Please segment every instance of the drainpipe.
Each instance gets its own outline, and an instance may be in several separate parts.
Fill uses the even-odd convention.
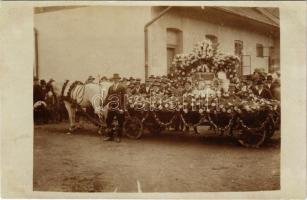
[[[160,18],[172,8],[172,6],[170,6],[168,7],[158,14],[155,18],[151,19],[148,23],[145,24],[144,29],[144,39],[145,39],[144,43],[145,47],[144,45],[145,55],[145,77],[147,80],[148,76],[148,67],[149,69],[148,62],[148,27]]]

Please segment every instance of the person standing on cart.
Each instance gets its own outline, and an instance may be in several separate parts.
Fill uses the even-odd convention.
[[[124,106],[126,90],[124,85],[120,84],[120,78],[119,74],[114,74],[112,78],[113,83],[114,84],[110,86],[105,102],[104,100],[103,106],[104,106],[108,105],[108,109],[106,121],[107,127],[108,128],[107,135],[104,139],[106,141],[113,140],[113,138],[116,142],[120,142],[123,128],[124,118]],[[119,130],[115,134],[115,136],[113,131],[112,130],[112,124],[115,116],[118,123],[118,126]]]

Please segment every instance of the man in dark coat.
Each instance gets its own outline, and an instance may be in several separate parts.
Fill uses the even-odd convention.
[[[266,82],[265,86],[271,93],[272,95],[274,93],[275,85],[273,82],[273,79],[271,75],[268,75],[266,79]]]
[[[141,89],[142,91],[141,84],[141,79],[137,78],[133,88],[131,92],[133,95],[141,94]]]
[[[34,77],[33,93],[33,104],[38,101],[44,100],[42,98],[42,93],[41,88],[39,84],[39,81],[37,77]]]
[[[43,102],[46,98],[47,92],[47,84],[45,80],[43,78],[40,82],[41,92],[42,98],[41,96],[42,100]]]
[[[46,92],[46,82],[43,80],[41,80],[41,84],[40,86],[38,78],[35,77],[34,79],[33,92],[33,96],[34,118],[34,122],[37,123],[43,123],[41,122],[47,123],[48,117],[47,119],[48,114],[47,112],[45,100]]]
[[[253,87],[253,92],[256,96],[267,99],[272,99],[272,95],[270,91],[265,87],[262,80],[258,80],[256,83],[256,85],[254,89]]]
[[[150,93],[152,85],[152,79],[146,79],[145,84],[144,83],[141,87],[141,94],[150,95]]]
[[[126,91],[125,86],[119,83],[121,78],[120,78],[119,74],[114,74],[112,78],[112,79],[114,83],[110,87],[108,91],[108,94],[105,101],[104,100],[103,106],[108,105],[108,111],[106,121],[108,129],[109,129],[108,134],[104,139],[106,141],[112,140],[113,139],[113,132],[109,130],[111,130],[114,117],[117,119],[119,128],[118,134],[114,134],[114,138],[116,142],[120,142],[120,140],[122,132],[124,120],[125,97]]]

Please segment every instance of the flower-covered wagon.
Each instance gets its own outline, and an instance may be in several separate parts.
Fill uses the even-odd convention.
[[[276,100],[262,98],[254,94],[251,89],[246,86],[238,73],[240,62],[239,58],[235,56],[221,54],[217,49],[213,48],[210,40],[205,40],[194,46],[193,53],[176,55],[173,62],[174,70],[170,73],[166,79],[166,85],[172,88],[169,93],[153,91],[148,94],[132,94],[128,96],[125,124],[124,124],[126,135],[131,138],[140,138],[146,128],[153,132],[157,133],[164,129],[171,127],[177,130],[182,130],[182,127],[187,128],[195,128],[202,125],[210,126],[210,128],[220,135],[226,135],[236,138],[241,145],[248,147],[258,147],[264,142],[273,136],[275,129],[279,127],[280,113],[280,102]],[[183,82],[191,83],[191,88],[185,88],[183,92],[176,94],[175,90],[180,90]]]

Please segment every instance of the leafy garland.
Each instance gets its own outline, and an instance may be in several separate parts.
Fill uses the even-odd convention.
[[[267,115],[262,123],[258,127],[254,128],[250,127],[243,122],[244,114],[251,115],[258,112],[267,111],[278,113],[280,112],[280,106],[279,101],[273,100],[268,100],[260,98],[252,94],[248,94],[248,98],[244,99],[237,98],[233,96],[227,98],[223,97],[219,98],[208,98],[208,102],[204,101],[198,105],[195,98],[193,98],[188,101],[182,103],[178,103],[178,107],[172,111],[180,113],[180,118],[184,125],[188,127],[197,127],[207,118],[210,124],[213,126],[214,130],[218,131],[222,133],[229,130],[234,123],[234,116],[238,116],[238,124],[245,130],[256,132],[260,130],[263,130],[271,118],[271,115]],[[169,99],[164,99],[159,102],[154,102],[156,101],[150,103],[149,99],[144,98],[142,101],[132,102],[134,101],[129,101],[129,109],[136,110],[142,106],[145,108],[146,115],[141,118],[143,123],[148,117],[150,110],[153,114],[154,120],[161,126],[165,127],[173,124],[176,118],[176,114],[167,122],[162,122],[160,118],[156,115],[155,111],[168,111],[169,105],[170,104]],[[185,118],[183,117],[183,113],[187,113],[193,111],[197,111],[201,116],[198,122],[192,124],[187,122]],[[218,116],[223,113],[231,116],[226,126],[222,126],[216,123],[217,122],[210,117],[213,116]],[[180,98],[171,99],[174,100],[179,100]],[[194,109],[192,109],[192,104],[194,104]]]
[[[223,97],[219,98],[215,97],[203,98],[198,98],[192,97],[182,100],[182,98],[172,98],[168,99],[166,98],[158,100],[152,100],[151,102],[149,98],[144,96],[140,101],[133,101],[134,95],[130,96],[128,102],[128,106],[130,109],[148,111],[148,110],[155,111],[182,111],[186,113],[192,110],[196,110],[201,114],[205,112],[214,114],[223,113],[227,113],[231,114],[235,112],[241,113],[244,112],[251,113],[262,110],[266,109],[273,110],[277,112],[280,108],[279,101],[275,100],[269,100],[258,97],[252,94],[249,94],[248,98],[244,99],[237,98],[236,96]]]

